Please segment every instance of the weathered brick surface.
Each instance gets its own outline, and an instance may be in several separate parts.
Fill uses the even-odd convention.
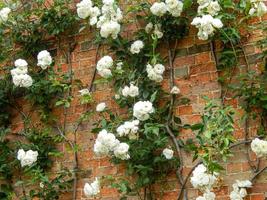
[[[222,88],[218,82],[218,73],[216,69],[215,62],[210,51],[210,46],[208,42],[199,41],[195,35],[196,30],[192,29],[188,37],[179,42],[179,49],[174,63],[175,71],[175,83],[181,90],[182,96],[191,99],[189,105],[175,106],[175,115],[179,116],[184,124],[193,124],[201,121],[201,114],[206,102],[202,98],[203,95],[213,98],[220,98]],[[123,175],[124,171],[124,166],[115,166],[109,162],[108,158],[99,157],[95,156],[92,150],[95,139],[95,135],[91,134],[92,122],[100,117],[93,116],[91,122],[83,124],[78,130],[77,135],[77,141],[80,150],[78,153],[79,169],[78,178],[77,199],[85,200],[90,199],[85,197],[83,193],[83,183],[93,180],[96,176],[101,177],[105,177],[109,175],[118,176]],[[72,54],[72,64],[74,75],[74,79],[78,79],[82,81],[84,85],[89,85],[92,79],[95,66],[96,47],[91,42],[91,34],[88,32],[83,34],[75,36],[75,40],[78,44]],[[232,190],[231,186],[236,179],[243,180],[252,176],[251,170],[246,159],[246,152],[243,145],[234,149],[234,153],[227,163],[223,163],[225,170],[221,187],[216,190],[218,200],[229,200],[229,194]],[[169,183],[163,183],[164,187],[158,183],[154,187],[158,199],[171,200],[175,200],[179,191],[179,186],[174,174],[170,174]],[[68,132],[67,137],[73,140],[72,128],[75,121],[88,107],[79,105],[77,89],[74,89],[72,95],[76,97],[67,113]],[[112,86],[107,84],[96,85],[93,94],[95,102],[106,102],[108,106],[114,110],[118,110],[112,99],[113,93]],[[262,200],[266,198],[267,192],[267,174],[260,177],[249,191],[249,196],[245,199],[250,200]],[[263,34],[256,31],[249,36],[249,41],[245,46],[245,50],[248,55],[249,63],[254,66],[258,61],[259,50],[254,44]],[[232,99],[230,94],[226,100],[226,103],[233,106],[237,110],[235,135],[238,140],[244,138],[244,125],[240,122],[240,118],[244,114],[237,99]],[[59,147],[64,153],[64,158],[57,160],[52,171],[56,171],[64,166],[73,167],[73,156],[66,144]],[[104,185],[101,189],[101,194],[95,199],[110,200],[119,200],[119,193],[108,185]],[[57,62],[58,70],[64,73],[68,71],[68,65],[58,50]],[[185,165],[184,170],[186,176],[193,165],[191,156],[187,153],[183,152]],[[18,115],[13,118],[14,125],[12,131],[17,133],[22,127],[21,119]],[[188,183],[189,190],[188,191],[190,199],[194,199],[200,194]],[[184,139],[195,136],[190,130],[182,130],[180,137]],[[250,122],[250,136],[254,135],[258,122]],[[55,112],[62,121],[63,119],[63,110],[58,108]],[[71,199],[71,193],[67,193],[60,198],[66,200]],[[31,106],[24,106],[24,112],[31,112]],[[165,90],[169,87],[167,80],[163,82]],[[90,109],[94,109],[96,105],[92,105]],[[131,197],[132,200],[139,199],[136,197]],[[261,167],[267,162],[262,161]],[[99,57],[105,54],[103,50]],[[255,155],[250,156],[255,160]],[[161,194],[158,193],[163,190]]]

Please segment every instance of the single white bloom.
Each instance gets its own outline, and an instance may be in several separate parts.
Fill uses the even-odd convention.
[[[119,145],[115,147],[114,152],[115,157],[120,158],[118,159],[126,160],[130,159],[130,155],[128,154],[129,146],[128,144],[124,143],[120,143]]]
[[[130,86],[131,87],[126,86],[123,88],[122,93],[123,96],[126,97],[130,96],[131,97],[135,97],[139,95],[139,88],[131,83]]]
[[[111,38],[115,39],[117,38],[120,31],[121,26],[118,22],[114,21],[109,21],[105,23],[101,26],[100,33],[100,35],[104,38],[113,37]]]
[[[88,89],[86,87],[85,89],[79,90],[79,92],[81,96],[90,95],[90,93]]]
[[[39,66],[44,70],[50,65],[52,64],[52,58],[50,54],[47,50],[42,50],[44,51],[39,52],[38,57],[37,55],[38,62],[37,66]]]
[[[150,34],[153,29],[154,26],[151,22],[147,24],[145,28],[145,32],[149,34],[149,32]]]
[[[107,78],[111,76],[112,76],[111,68],[113,67],[113,59],[109,56],[105,56],[101,58],[98,62],[96,67],[99,75],[105,78]]]
[[[174,151],[172,149],[166,148],[163,150],[163,155],[164,155],[167,160],[168,158],[168,160],[173,158]]]
[[[15,64],[16,67],[19,68],[23,69],[28,66],[28,64],[25,60],[21,59],[17,59],[14,64]]]
[[[151,11],[153,15],[160,16],[160,17],[164,15],[167,11],[167,7],[165,3],[164,2],[160,2],[159,4],[159,2],[155,2],[150,8],[150,12]]]
[[[104,111],[106,107],[106,103],[102,102],[103,103],[99,103],[96,107],[96,111],[99,112],[103,112]]]
[[[91,12],[92,5],[93,5],[91,0],[82,0],[81,2],[77,4],[77,12],[78,16],[82,19],[85,19],[90,16]]]
[[[145,48],[144,47],[144,43],[140,40],[138,40],[134,42],[131,46],[130,51],[132,54],[136,54],[140,53],[141,49]]]
[[[133,114],[137,119],[141,121],[145,121],[149,119],[150,115],[150,114],[154,112],[154,109],[152,103],[148,101],[140,101],[136,103],[135,104],[133,110]]]
[[[180,90],[177,86],[174,86],[171,90],[171,94],[180,94],[181,91]]]
[[[8,19],[9,14],[11,11],[11,9],[7,7],[3,8],[0,10],[0,24],[2,22],[6,22]]]
[[[100,194],[100,184],[97,178],[95,178],[95,181],[91,183],[92,184],[86,183],[84,186],[84,192],[87,198],[88,197],[89,197],[97,195],[99,192]]]

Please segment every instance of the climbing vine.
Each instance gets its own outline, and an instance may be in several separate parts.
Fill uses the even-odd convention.
[[[249,40],[249,34],[253,29],[265,31],[264,22],[249,26],[249,20],[263,16],[267,11],[264,1],[196,0],[168,0],[151,3],[146,1],[135,1],[121,9],[121,2],[110,0],[97,1],[83,0],[76,4],[72,0],[36,1],[13,1],[0,3],[1,78],[0,83],[0,174],[1,178],[0,199],[11,199],[15,196],[21,199],[32,199],[36,197],[47,200],[58,199],[61,194],[72,189],[72,200],[76,199],[79,165],[77,135],[80,125],[91,120],[90,115],[99,114],[100,120],[95,120],[92,131],[96,136],[93,151],[98,156],[108,156],[113,164],[126,166],[126,177],[96,177],[94,182],[85,184],[84,189],[85,196],[96,196],[101,190],[102,183],[109,183],[122,193],[121,199],[126,199],[130,195],[138,196],[139,199],[156,199],[158,194],[153,191],[153,186],[167,179],[169,174],[174,171],[181,189],[176,199],[188,199],[186,183],[190,181],[194,188],[202,193],[196,200],[212,200],[216,198],[213,189],[217,184],[224,169],[221,163],[226,162],[233,153],[232,148],[245,144],[247,151],[247,157],[253,173],[251,180],[237,180],[230,195],[231,200],[242,199],[247,195],[246,188],[253,187],[253,182],[267,167],[261,168],[259,164],[262,157],[266,157],[266,117],[267,103],[266,72],[266,37],[259,41],[261,65],[255,71],[243,45]],[[198,39],[210,42],[210,48],[217,69],[221,75],[219,80],[222,87],[221,99],[216,101],[204,97],[206,104],[199,124],[184,124],[174,111],[177,106],[186,105],[191,101],[184,97],[174,79],[174,67],[180,40],[188,36],[192,28],[196,30]],[[76,35],[81,33],[90,34],[95,34],[93,43],[96,47],[95,70],[90,83],[85,86],[73,77],[73,53],[77,46]],[[111,109],[105,102],[98,102],[97,108],[92,110],[94,85],[110,82],[115,92],[113,99],[122,110]],[[226,104],[229,93],[243,101],[245,140],[239,142],[234,136],[235,125],[234,121],[235,113],[234,109]],[[70,169],[62,168],[53,175],[51,171],[55,158],[65,156],[56,148],[60,143],[70,148],[74,158],[74,166]],[[80,103],[85,109],[69,131],[67,116],[75,96],[79,96]],[[184,176],[184,152],[192,153],[192,161],[197,160],[197,164]],[[260,121],[257,136],[251,137],[249,131],[250,121],[256,119]],[[23,123],[21,129],[14,132],[13,121],[16,114]],[[191,129],[195,136],[186,140],[181,137],[183,129]],[[61,65],[57,58],[64,60],[67,67],[66,72],[60,72]],[[135,25],[133,30],[125,36],[124,25]],[[257,165],[252,163],[250,150],[257,154]],[[29,112],[24,110],[23,102],[27,102],[30,106]],[[61,109],[61,117],[54,114],[55,109]],[[245,66],[245,73],[235,74]],[[73,133],[70,140],[67,131]],[[165,82],[168,87],[161,87]],[[237,77],[238,84],[233,83]]]

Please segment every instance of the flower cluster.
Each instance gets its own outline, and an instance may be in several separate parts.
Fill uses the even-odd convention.
[[[145,28],[146,33],[150,34],[151,33],[156,36],[156,37],[160,39],[161,38],[163,37],[163,33],[161,29],[162,25],[160,23],[153,25],[154,24],[150,22],[150,23],[147,24]]]
[[[167,0],[164,2],[155,2],[150,8],[150,10],[153,15],[161,17],[168,12],[170,12],[171,15],[175,17],[179,17],[180,16],[183,9],[183,3],[181,1],[177,0]]]
[[[3,8],[0,10],[0,23],[5,22],[8,20],[9,13],[11,12],[11,9],[7,7]]]
[[[166,159],[168,159],[168,160],[173,158],[174,151],[172,149],[166,148],[162,151],[164,152],[162,152]]]
[[[267,8],[264,2],[264,0],[249,0],[251,4],[251,9],[249,11],[249,15],[253,15],[255,14],[259,17],[265,15],[263,14],[267,13]]]
[[[24,87],[28,88],[29,87],[32,85],[33,81],[31,77],[27,74],[28,72],[28,64],[25,60],[21,59],[19,59],[15,61],[15,68],[11,70],[12,80],[15,86]]]
[[[130,97],[128,96],[132,97],[135,97],[139,95],[139,88],[136,86],[132,84],[131,83],[129,88],[129,86],[125,86],[122,90],[122,95],[125,97]]]
[[[52,64],[52,58],[50,54],[47,50],[44,50],[40,52],[39,53],[37,57],[38,61],[37,66],[40,66],[43,70],[48,69],[46,68]]]
[[[211,190],[213,186],[216,182],[217,181],[217,177],[216,174],[212,175],[213,174],[208,173],[207,168],[202,164],[201,164],[197,166],[193,172],[193,176],[191,178],[191,183],[193,186],[193,187],[202,191],[204,191]]]
[[[191,24],[195,26],[199,29],[198,34],[198,38],[201,40],[206,40],[210,37],[209,36],[213,35],[216,29],[219,29],[223,27],[223,24],[220,19],[214,17],[208,14],[209,15],[204,15],[200,17],[195,17],[192,22]]]
[[[97,195],[99,192],[100,194],[100,186],[99,182],[97,178],[95,178],[95,181],[91,183],[92,184],[86,183],[84,186],[84,192],[87,198],[88,197],[89,197]]]
[[[233,200],[242,200],[247,196],[247,192],[246,188],[251,187],[252,185],[252,184],[249,180],[241,181],[237,180],[235,184],[234,182],[233,186],[232,184],[233,190],[230,194],[230,199]]]
[[[77,4],[77,10],[78,16],[82,19],[84,19],[89,18],[90,24],[90,25],[94,25],[96,24],[98,19],[96,18],[100,15],[100,11],[98,7],[94,6],[91,0],[82,0],[81,2]]]
[[[136,139],[138,138],[138,134],[139,126],[138,128],[139,122],[139,120],[135,120],[131,121],[127,121],[125,122],[117,128],[117,130],[118,136],[122,137],[124,136],[128,136],[130,140],[131,139]]]
[[[105,155],[105,156],[113,153],[115,157],[122,159],[122,160],[126,160],[130,158],[130,157],[129,153],[128,155],[129,145],[125,143],[121,143],[116,137],[113,133],[109,133],[105,130],[101,130],[103,131],[100,131],[97,137],[96,141],[94,145],[94,152],[99,155]]]
[[[208,190],[204,192],[202,196],[197,197],[196,200],[215,200],[216,196],[215,193]]]
[[[261,140],[257,138],[255,139],[251,142],[251,148],[254,153],[259,157],[262,157],[267,155],[267,141]]]
[[[77,4],[77,12],[79,17],[83,19],[90,17],[90,25],[96,25],[100,30],[100,34],[103,38],[107,38],[111,36],[114,40],[115,39],[117,38],[121,28],[121,25],[118,23],[122,21],[123,17],[122,12],[115,2],[114,0],[104,0],[102,1],[103,5],[101,9],[101,12],[98,7],[94,6],[91,0],[82,0],[81,2]]]
[[[211,36],[213,35],[216,29],[219,29],[223,27],[223,25],[222,21],[218,18],[216,18],[216,17],[221,9],[220,5],[219,5],[218,1],[208,0],[198,0],[199,7],[198,8],[198,14],[199,16],[194,18],[191,24],[195,26],[199,29],[198,34],[198,38],[201,40],[206,40]]]
[[[155,64],[153,67],[151,64],[147,64],[146,68],[147,74],[148,72],[148,77],[149,79],[157,82],[161,82],[163,80],[163,76],[162,76],[165,70],[165,67],[161,64]]]
[[[37,161],[38,153],[39,152],[35,151],[29,150],[25,152],[23,149],[19,149],[19,151],[17,153],[17,159],[21,162],[21,166],[23,167],[26,166],[30,166]]]
[[[139,54],[142,48],[143,50],[144,46],[144,43],[140,40],[135,41],[131,46],[130,51],[132,54]]]
[[[112,76],[111,67],[112,69],[113,63],[113,59],[109,56],[105,56],[101,58],[98,62],[96,67],[99,74],[101,76],[105,78],[109,78],[108,77]]]
[[[154,112],[154,109],[152,103],[149,101],[140,101],[136,103],[135,104],[133,110],[133,114],[137,119],[141,121],[145,121],[149,119],[150,115],[150,114]]]

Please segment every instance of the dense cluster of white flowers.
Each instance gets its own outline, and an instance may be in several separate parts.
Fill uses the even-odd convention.
[[[98,62],[96,67],[99,75],[105,78],[107,78],[111,76],[112,76],[111,68],[113,67],[113,59],[109,56],[105,56],[101,58]]]
[[[233,190],[230,194],[230,199],[233,200],[242,200],[247,196],[247,192],[246,188],[251,187],[252,185],[252,184],[249,180],[241,181],[237,180],[235,184],[234,182],[233,186],[232,184]]]
[[[79,90],[79,92],[81,96],[85,96],[90,95],[90,91],[86,88],[85,89]]]
[[[214,192],[212,192],[209,190],[208,190],[204,192],[202,196],[197,197],[196,200],[215,200],[216,196]]]
[[[103,112],[104,111],[106,107],[106,103],[102,102],[103,103],[99,103],[96,107],[96,111],[99,112]]]
[[[98,155],[102,155],[106,156],[111,154],[113,153],[115,157],[119,158],[123,160],[126,160],[130,158],[130,157],[129,153],[128,155],[129,145],[125,143],[121,143],[116,137],[113,133],[109,133],[105,130],[101,130],[103,131],[100,131],[97,137],[96,141],[94,145],[94,152]]]
[[[217,0],[213,1],[215,0],[199,0],[197,1],[199,5],[198,9],[198,13],[201,14],[211,14],[209,15],[214,16],[218,15],[218,14],[221,9],[221,8]]]
[[[267,141],[261,140],[257,138],[255,139],[251,142],[251,148],[253,152],[258,156],[256,157],[260,157],[267,156]]]
[[[176,17],[180,16],[183,9],[183,3],[181,1],[177,0],[167,0],[164,2],[155,2],[150,8],[150,10],[153,15],[161,17],[162,16],[168,12],[173,16]]]
[[[267,14],[267,8],[264,2],[266,0],[249,0],[251,4],[251,9],[249,10],[249,14],[252,15],[256,14],[258,17],[263,16],[266,12]]]
[[[23,167],[26,166],[30,166],[37,161],[38,153],[39,152],[35,151],[29,150],[25,152],[23,149],[19,149],[19,151],[17,153],[17,159],[21,162],[21,166]]]
[[[101,11],[98,7],[94,6],[91,0],[82,0],[81,2],[77,4],[77,12],[79,17],[83,19],[85,19],[89,17],[90,21],[90,25],[96,25],[100,30],[100,35],[105,38],[107,38],[111,36],[114,40],[117,38],[121,28],[121,25],[118,23],[122,21],[123,17],[122,12],[114,0],[104,0],[102,1],[103,5],[101,9]]]
[[[150,23],[147,24],[145,28],[146,33],[151,34],[151,33],[159,38],[159,39],[163,37],[163,33],[161,29],[161,27],[162,25],[158,23],[159,24],[152,25],[154,24],[150,22]]]
[[[133,140],[138,138],[138,134],[139,126],[138,128],[139,122],[139,120],[134,120],[132,121],[127,121],[125,122],[117,128],[117,132],[118,136],[122,137],[124,136],[128,136],[128,138]]]
[[[174,151],[172,149],[166,148],[162,151],[164,152],[162,152],[166,159],[168,159],[168,160],[173,158]]]
[[[0,23],[5,22],[8,20],[9,13],[11,12],[11,9],[7,7],[3,8],[0,10]]]
[[[223,25],[220,19],[214,17],[208,14],[209,15],[204,15],[200,17],[195,17],[192,22],[191,24],[195,26],[199,29],[198,34],[198,38],[201,40],[206,40],[211,36],[213,35],[216,29],[219,29],[223,27]]]
[[[140,40],[135,41],[131,46],[130,51],[132,54],[139,54],[142,49],[144,48],[144,43]]]
[[[31,86],[33,82],[32,77],[27,74],[28,72],[28,64],[25,60],[21,59],[19,59],[15,61],[15,68],[11,70],[12,80],[15,86],[21,87],[25,87],[27,88]]]
[[[154,112],[154,109],[152,103],[149,101],[140,101],[136,103],[135,104],[133,108],[133,112],[134,118],[135,116],[138,120],[143,121],[148,120],[150,116],[150,114]]]
[[[128,96],[132,97],[135,97],[139,95],[139,88],[131,83],[130,86],[125,86],[122,90],[122,95],[125,97],[130,97]]]
[[[84,186],[84,194],[87,196],[85,197],[89,197],[97,195],[99,192],[100,194],[100,184],[97,178],[95,178],[95,181],[91,183],[92,184],[86,183]]]
[[[211,190],[213,186],[216,182],[217,180],[217,176],[212,174],[208,173],[207,168],[202,164],[201,164],[197,166],[193,172],[193,176],[192,176],[190,181],[194,188],[198,189],[202,191],[204,191]]]
[[[96,18],[100,15],[100,11],[98,7],[94,6],[91,0],[82,0],[81,2],[77,4],[77,10],[78,16],[82,19],[84,19],[89,18],[90,24],[90,25],[94,25],[96,24],[98,19]]]
[[[198,34],[198,38],[201,40],[206,40],[210,37],[208,36],[212,36],[216,30],[217,29],[219,29],[223,27],[223,25],[222,21],[218,18],[216,18],[216,17],[221,9],[220,5],[219,5],[218,1],[210,0],[198,0],[199,7],[198,8],[198,16],[194,18],[191,24],[195,26],[199,29]]]
[[[165,69],[164,65],[160,64],[155,64],[153,67],[151,64],[147,64],[146,68],[147,74],[148,72],[148,77],[149,79],[157,82],[161,82],[163,80],[163,76],[162,76],[165,70]]]
[[[44,50],[40,52],[39,53],[37,57],[38,61],[37,66],[39,66],[44,70],[49,66],[52,64],[52,58],[50,54],[47,50]]]

